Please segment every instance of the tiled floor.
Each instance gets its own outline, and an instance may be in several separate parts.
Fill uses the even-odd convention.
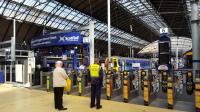
[[[0,112],[54,112],[58,111],[53,108],[53,93],[37,90],[32,89],[32,90],[24,88],[15,88],[10,86],[0,85]],[[87,97],[83,97],[71,95],[64,95],[64,106],[68,108],[69,109],[65,112],[173,112],[172,110],[164,109],[153,107],[138,105],[134,104],[130,104],[119,102],[103,100],[102,101],[103,108],[101,110],[91,109],[90,110],[89,105],[90,99]],[[174,112],[178,112],[176,111],[174,110]]]

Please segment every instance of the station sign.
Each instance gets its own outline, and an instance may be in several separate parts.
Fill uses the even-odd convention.
[[[90,43],[90,38],[88,37],[84,37],[83,39],[83,43]]]
[[[160,28],[160,34],[167,33],[169,33],[169,29],[167,28]]]
[[[38,37],[35,38],[31,40],[31,47],[34,48],[45,47],[50,46],[54,46],[69,45],[78,45],[83,44],[83,38],[79,32],[63,32],[61,33],[49,34]]]

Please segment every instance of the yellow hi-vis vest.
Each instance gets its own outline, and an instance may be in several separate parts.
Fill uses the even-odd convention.
[[[96,64],[92,64],[90,67],[90,73],[91,77],[99,77],[100,65]]]

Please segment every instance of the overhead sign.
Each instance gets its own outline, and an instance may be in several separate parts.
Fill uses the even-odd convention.
[[[160,34],[165,33],[169,33],[169,32],[168,28],[160,28]]]
[[[90,43],[90,38],[88,37],[84,37],[83,39],[83,43]]]
[[[34,48],[43,47],[50,46],[54,46],[69,45],[74,45],[72,44],[76,45],[84,43],[83,42],[83,38],[79,32],[63,32],[61,33],[49,34],[39,37],[38,37],[34,39],[32,39],[31,43],[31,47]]]

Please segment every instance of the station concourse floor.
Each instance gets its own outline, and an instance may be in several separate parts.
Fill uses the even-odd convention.
[[[54,112],[58,111],[54,109],[53,94],[52,92],[48,92],[40,90],[23,88],[13,87],[9,85],[0,85],[0,112]],[[69,109],[65,111],[68,112],[180,112],[180,111],[165,109],[147,106],[138,105],[112,101],[105,100],[101,100],[101,101],[103,108],[99,110],[96,110],[96,108],[91,109],[89,108],[90,98],[88,97],[84,97],[72,95],[64,95],[64,106],[68,108]]]

